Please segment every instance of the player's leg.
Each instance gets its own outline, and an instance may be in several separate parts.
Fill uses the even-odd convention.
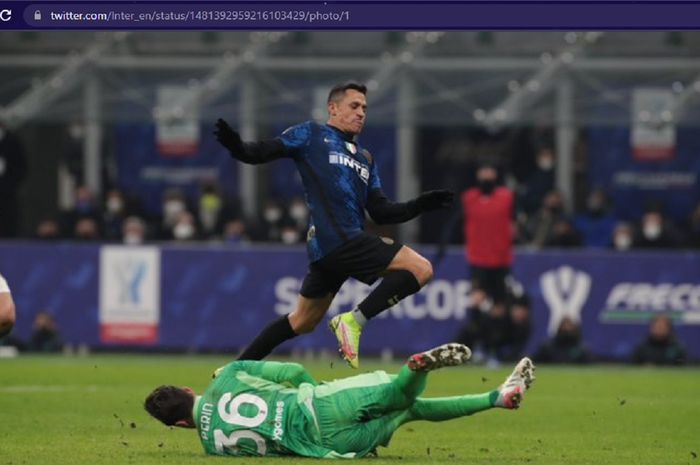
[[[432,278],[433,270],[429,261],[407,246],[401,246],[387,239],[381,238],[372,252],[378,261],[383,257],[388,257],[380,272],[384,279],[354,310],[338,315],[331,320],[330,327],[338,340],[341,353],[351,367],[355,368],[359,367],[359,341],[362,328],[367,321],[408,296],[417,292]]]
[[[270,323],[239,356],[239,360],[260,360],[267,356],[275,348],[287,340],[291,339],[300,334],[311,332],[324,317],[335,295],[342,284],[344,278],[332,276],[320,272],[312,265],[302,285],[296,309],[288,315],[282,316]]]
[[[523,358],[516,366],[513,371],[499,388],[483,394],[448,397],[430,399],[418,398],[409,411],[410,415],[407,421],[421,420],[432,421],[443,421],[470,415],[486,410],[497,407],[509,409],[518,409],[525,393],[535,380],[535,366],[529,358]]]
[[[288,315],[283,315],[266,326],[246,349],[239,356],[238,360],[261,360],[271,353],[276,347],[300,334],[311,332],[322,319],[331,304],[334,294],[329,294],[324,297],[316,298],[307,298],[300,295],[296,309]]]
[[[336,433],[332,438],[329,447],[339,452],[346,453],[355,453],[358,458],[363,457],[375,451],[378,446],[387,446],[393,434],[400,426],[408,421],[411,415],[407,410],[399,410],[386,413],[379,417],[366,422],[356,423],[350,426],[345,427]]]
[[[411,356],[393,380],[394,385],[411,401],[415,399],[421,394],[424,389],[428,372],[445,367],[461,365],[467,363],[471,356],[471,351],[467,346],[456,343],[448,343],[423,352],[417,353]]]
[[[372,451],[379,445],[387,445],[392,435],[403,423],[414,420],[416,416],[409,410],[424,389],[428,373],[438,368],[463,364],[469,359],[470,349],[460,344],[450,343],[411,356],[398,375],[389,377],[383,372],[361,375],[334,382],[329,385],[317,387],[315,394],[315,403],[322,431],[327,432],[323,436],[324,445],[341,453],[354,452],[360,457]],[[332,395],[323,395],[327,392]]]
[[[10,333],[14,326],[16,317],[15,312],[15,307],[9,287],[5,279],[0,274],[0,338]]]

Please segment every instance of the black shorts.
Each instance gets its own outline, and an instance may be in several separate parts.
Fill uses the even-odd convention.
[[[470,270],[471,276],[471,285],[473,289],[478,288],[484,290],[493,300],[501,301],[507,297],[508,282],[510,278],[510,267],[491,268],[475,266],[471,266]]]
[[[369,285],[373,284],[387,268],[403,245],[388,238],[362,233],[361,235],[340,246],[321,259],[311,263],[307,274],[301,286],[300,295],[309,298],[316,298],[337,293],[344,281],[351,277]]]

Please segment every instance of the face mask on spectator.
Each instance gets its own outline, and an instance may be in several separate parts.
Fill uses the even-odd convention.
[[[278,207],[269,207],[264,210],[263,216],[266,221],[270,223],[274,223],[280,220],[282,216],[282,210]]]
[[[194,235],[195,231],[194,227],[190,224],[186,223],[182,223],[176,225],[173,230],[173,235],[175,239],[182,240],[186,240],[192,238]]]
[[[491,179],[483,179],[478,181],[478,186],[482,193],[487,195],[492,193],[495,188],[496,184],[495,180]]]
[[[125,235],[123,240],[124,244],[131,245],[138,245],[143,243],[143,236],[139,234],[135,233],[130,233],[126,235]]]
[[[175,217],[185,210],[185,206],[183,202],[179,200],[167,200],[164,205],[164,214],[167,218],[171,218]]]
[[[646,239],[651,240],[658,239],[662,232],[661,225],[657,223],[646,223],[643,227],[643,233]]]
[[[108,212],[113,214],[117,214],[121,212],[123,208],[123,203],[121,199],[117,197],[112,197],[110,198],[109,198],[106,205]]]
[[[291,206],[289,211],[290,217],[296,221],[302,221],[306,220],[308,212],[306,206],[300,203],[296,203]]]
[[[294,244],[298,242],[300,237],[298,231],[291,229],[287,229],[282,232],[281,237],[281,241],[285,244]]]
[[[619,234],[614,237],[614,245],[617,250],[628,250],[632,244],[632,240],[630,236],[626,234]]]
[[[554,165],[554,159],[548,156],[538,157],[537,163],[540,170],[545,171],[549,171],[553,169]]]

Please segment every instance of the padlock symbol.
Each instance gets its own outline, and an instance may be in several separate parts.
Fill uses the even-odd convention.
[[[39,21],[42,19],[41,11],[40,10],[36,10],[34,13],[34,20]]]

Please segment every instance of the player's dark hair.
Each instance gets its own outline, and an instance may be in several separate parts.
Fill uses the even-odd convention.
[[[157,388],[149,394],[144,403],[145,410],[152,416],[168,426],[172,426],[177,422],[181,420],[188,420],[192,415],[192,410],[194,403],[194,399],[192,395],[183,389],[175,386],[164,385]]]
[[[365,95],[366,95],[367,91],[367,87],[365,85],[355,81],[349,81],[344,83],[338,84],[333,87],[329,93],[327,102],[336,101],[341,99],[344,95],[347,90],[355,90]]]

